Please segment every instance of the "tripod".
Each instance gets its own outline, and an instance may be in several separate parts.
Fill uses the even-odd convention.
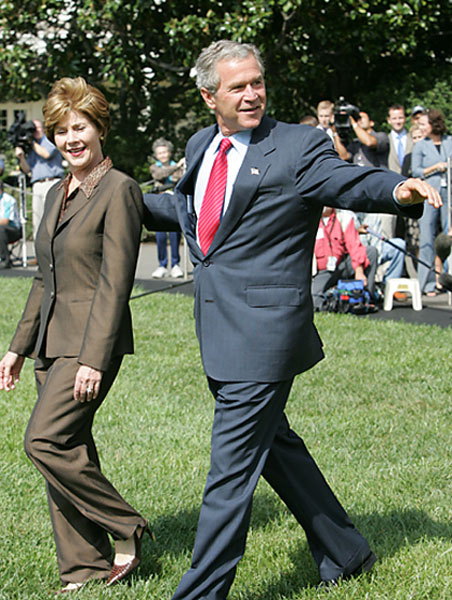
[[[26,235],[26,175],[23,173],[19,173],[18,177],[19,195],[19,210],[21,227],[22,235],[21,239],[22,249],[22,265],[25,269],[28,264],[27,254]]]

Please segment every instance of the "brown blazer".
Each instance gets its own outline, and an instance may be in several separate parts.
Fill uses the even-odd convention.
[[[397,151],[392,138],[392,136],[389,132],[388,136],[389,138],[389,144],[388,167],[390,170],[400,174],[402,167],[399,162]],[[412,152],[413,146],[413,142],[410,133],[408,133],[405,151],[405,155]]]
[[[113,357],[133,352],[133,338],[131,318],[128,302],[133,283],[140,240],[143,207],[141,190],[136,182],[121,172],[111,169],[104,175],[93,189],[80,187],[59,224],[58,219],[64,193],[60,183],[48,192],[43,218],[37,235],[36,252],[39,268],[34,280],[24,312],[9,349],[21,355],[50,357],[78,357],[78,362],[105,371]]]

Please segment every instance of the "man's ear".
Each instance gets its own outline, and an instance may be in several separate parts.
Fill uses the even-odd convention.
[[[215,110],[216,108],[215,96],[208,89],[204,87],[201,87],[200,90],[201,95],[206,104],[211,110]]]

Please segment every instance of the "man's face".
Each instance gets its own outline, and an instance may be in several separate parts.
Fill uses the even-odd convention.
[[[38,120],[34,120],[33,122],[35,126],[35,130],[33,134],[33,136],[36,140],[40,141],[44,135],[44,130],[42,122]]]
[[[357,122],[360,127],[366,131],[371,130],[374,124],[373,121],[371,121],[367,113],[362,111],[359,114],[359,118]]]
[[[387,120],[388,122],[396,133],[400,133],[404,129],[406,118],[405,113],[403,109],[391,109],[388,116]]]
[[[254,55],[250,55],[244,59],[221,60],[217,64],[217,71],[220,81],[217,91],[213,95],[205,88],[201,88],[201,94],[208,107],[215,112],[218,124],[223,135],[229,136],[240,131],[256,128],[260,123],[264,114],[266,102],[266,93],[264,79]]]
[[[317,115],[319,123],[324,129],[327,129],[330,125],[330,121],[331,123],[333,114],[331,110],[327,109],[322,109],[320,110],[319,110]]]

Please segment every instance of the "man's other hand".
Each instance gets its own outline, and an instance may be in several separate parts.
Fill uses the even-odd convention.
[[[440,208],[442,205],[442,201],[439,192],[434,188],[423,180],[416,178],[409,178],[397,187],[395,191],[395,195],[398,202],[403,205],[421,204],[426,200],[430,204],[436,208]]]

